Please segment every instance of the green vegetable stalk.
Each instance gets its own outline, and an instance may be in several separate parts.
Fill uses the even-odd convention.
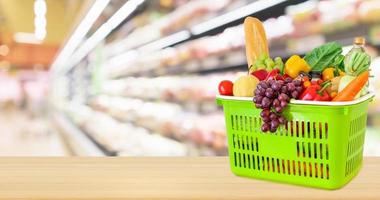
[[[350,59],[345,60],[345,70],[347,74],[353,76],[357,76],[363,72],[368,70],[370,65],[371,59],[369,55],[364,52],[352,52],[352,53],[349,58]]]

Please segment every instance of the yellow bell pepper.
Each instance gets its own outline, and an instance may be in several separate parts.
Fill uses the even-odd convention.
[[[343,71],[341,70],[339,70],[339,71],[339,76],[341,77],[345,75],[347,74]]]
[[[334,74],[335,68],[331,67],[324,69],[322,73],[322,78],[324,81],[333,79],[334,78]]]
[[[286,61],[285,66],[285,73],[291,77],[292,78],[296,78],[301,72],[305,72],[308,73],[311,69],[307,62],[299,56],[297,55],[293,55]]]

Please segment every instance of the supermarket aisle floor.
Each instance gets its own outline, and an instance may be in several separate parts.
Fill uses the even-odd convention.
[[[20,110],[16,107],[1,109],[0,112],[0,156],[65,156],[69,154],[66,148],[58,134],[51,126],[49,122],[45,118],[37,117],[33,117],[25,111]]]

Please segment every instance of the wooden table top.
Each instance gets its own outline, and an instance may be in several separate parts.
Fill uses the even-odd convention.
[[[164,200],[175,199],[219,199],[303,199],[358,199],[362,200],[373,199],[380,199],[380,158],[365,158],[363,168],[357,177],[343,189],[330,191],[302,187],[237,177],[230,172],[228,161],[227,157],[207,157],[157,158],[145,157],[133,158],[111,157],[93,158],[89,157],[31,158],[10,158],[2,157],[0,161],[0,199],[73,199],[160,199]]]

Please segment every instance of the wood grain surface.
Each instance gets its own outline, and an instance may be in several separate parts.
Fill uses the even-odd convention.
[[[95,158],[84,157],[54,158],[10,158],[2,157],[0,161],[0,199],[72,199],[160,199],[165,200],[176,199],[261,199],[265,200],[272,199],[358,199],[362,200],[373,199],[380,199],[380,158],[366,158],[361,172],[354,180],[342,189],[331,191],[307,188],[237,177],[230,172],[228,161],[227,157],[211,157],[153,158],[148,157],[130,158],[113,157]]]

